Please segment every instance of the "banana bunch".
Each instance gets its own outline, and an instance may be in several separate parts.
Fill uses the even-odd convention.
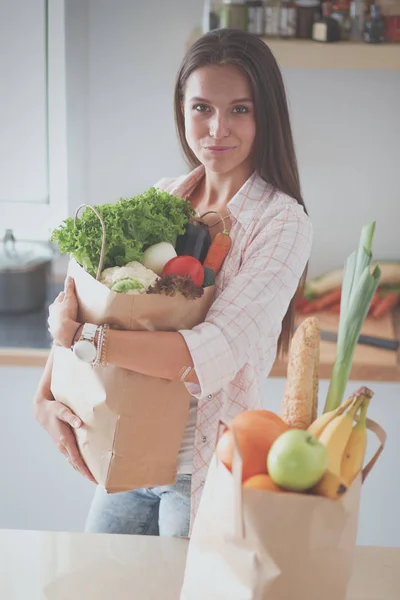
[[[326,448],[328,455],[328,467],[322,478],[310,491],[314,494],[324,496],[334,499],[340,498],[347,490],[362,468],[365,456],[367,443],[366,415],[370,400],[374,393],[368,388],[363,386],[351,397],[335,410],[323,414],[312,422],[307,431],[319,440]],[[354,425],[353,423],[359,410],[360,416]]]

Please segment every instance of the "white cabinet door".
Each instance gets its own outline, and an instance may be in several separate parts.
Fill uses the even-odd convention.
[[[1,229],[12,228],[18,238],[31,239],[47,238],[51,228],[67,215],[67,156],[66,135],[65,34],[64,0],[0,0],[0,195]]]

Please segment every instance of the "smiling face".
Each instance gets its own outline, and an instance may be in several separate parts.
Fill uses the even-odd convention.
[[[231,65],[212,65],[196,69],[189,77],[185,85],[183,104],[186,140],[198,160],[210,171],[221,174],[227,174],[235,169],[252,170],[252,151],[256,133],[256,128],[251,90],[248,80],[240,70]]]

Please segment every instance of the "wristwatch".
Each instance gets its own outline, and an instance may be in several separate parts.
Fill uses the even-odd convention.
[[[93,363],[96,358],[97,352],[96,346],[94,342],[98,326],[94,324],[89,323],[85,323],[83,327],[81,335],[79,339],[73,346],[73,351],[76,357],[85,362]]]

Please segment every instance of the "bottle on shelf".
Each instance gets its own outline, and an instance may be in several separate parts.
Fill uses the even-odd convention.
[[[282,0],[280,7],[280,24],[279,31],[280,37],[285,38],[294,38],[296,35],[296,27],[297,7],[295,2],[291,0]]]
[[[365,0],[351,0],[350,5],[350,40],[355,41],[363,41],[365,19],[366,9],[366,5]]]
[[[341,37],[340,25],[336,19],[332,18],[332,2],[329,0],[325,0],[322,4],[322,18],[315,21],[313,25],[312,38],[315,41],[328,43],[340,41]]]
[[[246,3],[247,7],[248,17],[248,21],[247,28],[249,32],[255,35],[260,36],[264,35],[265,31],[265,27],[264,22],[265,12],[262,0],[248,0]]]
[[[280,0],[266,0],[265,7],[265,11],[264,28],[266,37],[278,37],[280,32]]]
[[[381,15],[380,6],[377,4],[371,4],[370,9],[370,14],[369,18],[365,21],[364,30],[364,41],[368,43],[383,43],[385,40],[385,23]]]

